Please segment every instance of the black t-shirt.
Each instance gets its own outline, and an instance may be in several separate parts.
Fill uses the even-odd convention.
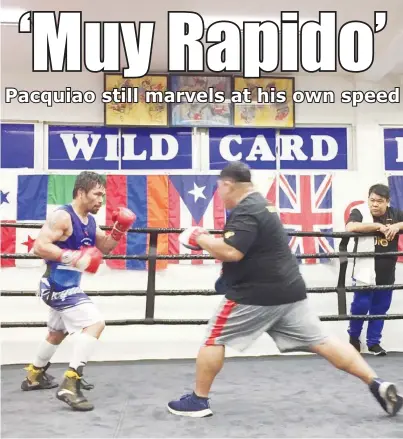
[[[275,210],[260,193],[254,192],[242,200],[232,211],[224,228],[224,242],[240,251],[245,255],[239,262],[223,262],[222,276],[228,286],[225,296],[228,299],[238,303],[252,305],[277,305],[296,302],[307,298],[305,283],[300,273],[298,263],[288,245],[288,237]]]
[[[375,256],[375,261],[376,285],[390,285],[395,283],[395,269],[397,260],[397,256],[379,257]],[[384,215],[380,217],[373,217],[374,222],[385,224],[394,224],[399,222],[403,222],[403,211],[394,208],[388,207]],[[388,241],[384,236],[375,237],[375,251],[381,253],[393,251],[398,251],[398,243],[399,235],[396,235],[392,241]],[[363,217],[361,213],[358,209],[353,209],[346,223],[353,222],[363,222]],[[357,247],[357,242],[356,240],[355,251]]]

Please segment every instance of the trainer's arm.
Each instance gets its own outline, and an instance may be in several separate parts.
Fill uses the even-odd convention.
[[[224,262],[235,262],[240,260],[245,256],[240,251],[229,245],[225,243],[223,238],[216,238],[211,235],[203,234],[198,237],[197,243],[212,256],[217,259]]]
[[[237,262],[244,258],[250,247],[256,239],[257,231],[257,222],[253,216],[246,214],[240,214],[225,228],[224,238],[215,238],[210,235],[200,235],[197,241],[200,246],[211,254],[215,258],[224,262]]]
[[[65,235],[71,225],[71,220],[69,214],[62,210],[52,212],[41,229],[35,241],[34,248],[34,254],[46,260],[59,261],[63,251],[53,243],[59,240]]]
[[[108,234],[104,231],[97,227],[96,232],[96,247],[104,254],[108,254],[115,249],[115,248],[118,244],[118,241],[115,241],[110,234]]]

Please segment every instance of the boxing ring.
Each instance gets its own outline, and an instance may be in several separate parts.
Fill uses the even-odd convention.
[[[91,361],[86,368],[86,378],[96,386],[87,396],[95,405],[95,410],[87,413],[75,413],[57,401],[53,391],[22,392],[19,387],[24,376],[23,361],[2,361],[2,437],[260,437],[403,437],[403,415],[390,419],[382,412],[370,393],[358,380],[333,368],[324,359],[309,354],[259,355],[231,356],[213,385],[211,403],[215,416],[201,420],[171,416],[166,409],[166,403],[193,388],[195,366],[194,355],[182,356],[179,337],[176,352],[155,357],[149,356],[133,361],[123,354],[119,355],[119,343],[114,354],[116,360]],[[159,300],[194,300],[196,309],[200,300],[214,301],[220,297],[212,289],[157,289],[157,260],[215,259],[207,255],[157,255],[158,237],[162,234],[181,233],[183,229],[132,228],[128,232],[150,234],[148,255],[106,255],[104,259],[148,260],[147,283],[146,289],[93,290],[85,292],[93,298],[142,298],[145,307],[144,318],[106,319],[106,330],[117,328],[138,334],[151,332],[155,328],[169,336],[169,328],[175,327],[185,335],[194,330],[202,330],[208,318],[159,318],[156,306]],[[403,284],[354,286],[345,285],[350,257],[374,257],[378,252],[350,252],[346,249],[351,238],[378,235],[373,233],[361,234],[341,232],[289,232],[290,236],[332,237],[340,240],[338,252],[295,255],[299,259],[327,258],[338,261],[338,278],[335,286],[308,287],[309,298],[314,298],[324,294],[335,295],[337,302],[337,314],[320,314],[320,320],[336,326],[353,319],[397,321],[403,319],[403,313],[391,313],[387,315],[355,316],[348,314],[347,295],[354,291],[365,291],[373,289],[398,291],[400,297]],[[369,363],[383,376],[395,381],[402,390],[403,343],[399,341],[397,347],[385,357],[375,357],[364,354]],[[2,317],[2,339],[7,338],[7,331],[19,331],[16,341],[26,337],[28,347],[30,331],[46,328],[46,321],[13,321]],[[35,291],[2,288],[2,300],[25,300],[30,307],[30,300],[37,300]],[[66,361],[55,361],[49,373],[60,378],[66,367]],[[1,254],[3,259],[39,259],[32,254]],[[40,228],[42,224],[18,223],[1,223],[2,227],[19,227]],[[396,335],[403,326],[400,322],[392,322]],[[386,252],[382,256],[403,255],[403,252]],[[193,353],[197,353],[199,345],[194,342]],[[221,230],[210,230],[215,235],[223,234]],[[345,326],[341,332],[347,337]],[[269,343],[267,339],[259,343]]]

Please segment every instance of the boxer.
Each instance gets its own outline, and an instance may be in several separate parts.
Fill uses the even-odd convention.
[[[84,272],[95,274],[98,270],[104,254],[110,253],[116,246],[121,238],[136,220],[136,215],[127,208],[119,207],[113,213],[112,218],[114,222],[111,233],[106,233],[97,226],[94,216],[102,206],[105,190],[103,178],[95,172],[85,171],[79,174],[75,182],[72,202],[59,208],[49,215],[34,244],[34,253],[46,261],[46,270],[40,281],[39,294],[41,298],[49,308],[48,335],[39,347],[35,359],[26,369],[28,373],[20,388],[25,391],[54,388],[58,386],[53,377],[46,372],[58,347],[68,334],[73,334],[73,351],[69,367],[64,374],[64,379],[57,390],[56,395],[58,399],[68,404],[73,410],[84,411],[93,410],[94,406],[82,393],[81,388],[89,390],[94,386],[87,385],[83,379],[83,371],[105,326],[105,322],[99,310],[80,286],[81,279]]]
[[[217,293],[224,294],[224,298],[209,323],[206,336],[199,351],[196,363],[196,384],[192,392],[168,403],[168,410],[175,415],[201,418],[213,415],[209,401],[209,393],[214,380],[224,363],[226,345],[242,352],[265,332],[270,335],[281,352],[306,351],[316,353],[327,359],[334,366],[358,378],[365,383],[382,408],[392,417],[402,408],[403,400],[393,383],[381,380],[376,373],[350,344],[325,334],[319,318],[313,311],[308,301],[305,283],[300,273],[297,260],[289,248],[287,235],[275,210],[262,195],[253,188],[250,169],[244,163],[234,162],[222,170],[218,182],[218,191],[227,209],[231,210],[222,238],[216,238],[200,227],[189,228],[180,235],[179,240],[185,246],[194,250],[205,250],[216,259],[223,261],[222,272],[216,286]],[[313,392],[316,383],[311,383]]]

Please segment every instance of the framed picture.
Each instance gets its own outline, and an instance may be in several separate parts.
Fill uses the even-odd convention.
[[[170,104],[170,125],[174,127],[225,127],[232,126],[233,122],[233,104],[231,103],[232,83],[232,78],[228,76],[221,76],[207,75],[203,76],[183,75],[170,75],[170,90],[174,92],[182,91],[191,93],[194,92],[205,92],[204,94],[210,97],[214,97],[214,92],[223,92],[225,98],[224,102],[213,102],[210,98],[210,102],[191,102],[185,97],[182,98],[182,102],[178,102]]]
[[[166,103],[147,103],[145,97],[147,91],[158,91],[165,92],[167,88],[168,79],[167,75],[156,75],[152,74],[139,78],[125,78],[120,74],[105,74],[104,91],[111,91],[116,88],[121,91],[125,88],[125,92],[131,94],[132,99],[126,99],[125,102],[113,102],[104,104],[104,124],[107,126],[125,126],[129,127],[142,126],[159,126],[164,127],[168,126],[168,111]]]
[[[295,87],[295,78],[279,77],[245,78],[241,77],[234,77],[234,91],[242,91],[247,88],[251,93],[250,95],[251,103],[234,103],[234,126],[238,127],[271,128],[293,128],[295,125],[295,105],[292,98]],[[268,92],[267,97],[271,91],[286,91],[286,102],[282,103],[264,103],[264,92]],[[259,100],[259,93],[261,97]]]

